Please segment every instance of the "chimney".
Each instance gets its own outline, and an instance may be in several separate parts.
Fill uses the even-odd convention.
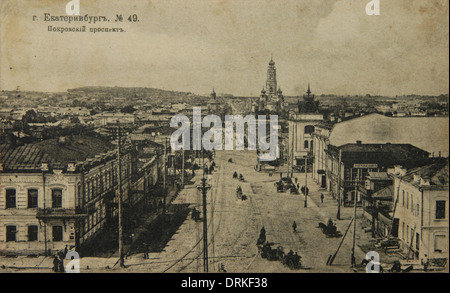
[[[362,141],[361,140],[357,140],[356,143],[357,145],[361,145],[362,143]]]
[[[394,168],[394,174],[398,174],[398,175],[402,176],[406,175],[406,168],[403,167],[399,165],[395,165]]]
[[[76,170],[75,163],[69,163],[67,167],[67,171],[70,172],[75,172]]]
[[[43,172],[48,171],[49,171],[49,168],[48,163],[44,163],[44,161],[41,165],[41,171],[45,171]]]

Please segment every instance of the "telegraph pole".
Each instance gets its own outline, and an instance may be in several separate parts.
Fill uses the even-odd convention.
[[[165,138],[164,151],[164,168],[163,185],[163,189],[164,195],[163,199],[164,203],[163,208],[163,213],[165,213],[166,207],[166,203],[167,191],[166,189],[167,183],[166,184],[167,179],[167,158],[167,137]]]
[[[207,273],[208,271],[208,246],[207,233],[208,235],[207,226],[207,191],[210,187],[210,186],[206,184],[207,178],[205,178],[205,172],[204,163],[203,166],[203,176],[201,180],[201,185],[197,187],[202,192],[203,204],[203,256],[204,254],[203,262],[204,272]],[[203,155],[203,149],[202,151],[202,157]]]
[[[121,133],[120,124],[118,127],[118,148],[117,152],[118,168],[118,183],[119,187],[118,196],[118,208],[119,242],[119,264],[121,268],[125,267],[124,263],[123,242],[123,232],[122,211],[122,176],[121,155]]]
[[[340,188],[341,180],[341,159],[342,161],[341,149],[339,149],[338,169],[338,205],[337,215],[337,219],[340,220],[340,215],[341,197],[341,186]]]
[[[207,201],[207,197],[206,199],[207,193],[206,178],[202,178],[202,186],[203,206],[203,236],[204,256],[204,272],[207,273],[208,271],[208,249],[207,230],[207,206],[206,208]]]
[[[307,180],[307,165],[308,155],[305,159],[305,196],[304,207],[307,207],[307,199],[308,195]]]
[[[357,195],[357,191],[359,179],[359,169],[357,169],[357,175],[355,179],[354,201],[354,214],[353,219],[354,217],[353,226],[353,242],[352,246],[351,263],[352,267],[355,267],[356,265],[355,256],[355,252],[356,232],[356,209]]]
[[[181,185],[183,189],[184,187],[184,181],[185,165],[185,151],[183,147],[182,152],[182,177],[181,175],[182,179],[182,183]]]

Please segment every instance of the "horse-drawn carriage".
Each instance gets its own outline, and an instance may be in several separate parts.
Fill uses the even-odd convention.
[[[291,269],[300,269],[302,265],[301,262],[301,256],[295,253],[291,250],[288,254],[285,254],[282,246],[278,246],[276,249],[272,248],[273,243],[267,242],[260,246],[261,256],[263,258],[265,258],[270,261],[281,261],[282,264],[289,267]]]
[[[238,199],[242,200],[246,200],[247,198],[248,197],[244,194],[243,193],[241,186],[238,186],[236,190],[236,195]]]
[[[319,222],[318,226],[321,230],[326,236],[327,238],[330,237],[341,237],[342,235],[337,229],[337,228],[330,218],[327,224],[325,224],[321,222]]]
[[[285,192],[288,190],[296,190],[296,188],[290,177],[284,177],[282,178],[273,185],[277,188],[277,192]]]

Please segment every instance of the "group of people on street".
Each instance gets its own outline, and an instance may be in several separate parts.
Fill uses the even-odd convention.
[[[53,262],[53,266],[52,270],[55,272],[65,272],[64,261],[66,254],[67,256],[68,250],[68,246],[66,245],[64,250],[57,251],[54,256]]]

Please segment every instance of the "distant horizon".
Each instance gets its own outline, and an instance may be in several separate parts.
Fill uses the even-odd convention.
[[[83,86],[80,86],[69,88],[64,91],[47,91],[27,89],[20,89],[19,92],[28,92],[43,93],[62,94],[67,93],[71,90],[83,88],[108,88],[139,89],[149,89],[160,90],[170,92],[189,93],[194,95],[203,96],[209,96],[210,93],[196,93],[191,91],[185,90],[168,89],[155,87],[135,86],[119,86],[115,85],[111,86],[95,85],[87,85]],[[407,96],[435,97],[446,96],[450,96],[450,93],[444,93],[433,95],[427,95],[411,93],[407,94],[397,95],[382,95],[366,93],[364,94],[347,94],[347,95],[328,93],[315,93],[312,88],[312,94],[316,96],[326,96],[349,97],[363,97],[367,96],[376,97],[384,97],[393,98]],[[223,93],[214,89],[217,95],[217,96],[224,95],[230,95],[237,98],[241,97],[244,98],[252,98],[259,97],[259,95],[238,95],[231,93]],[[302,97],[306,92],[298,95],[283,95],[286,97]],[[12,92],[17,91],[17,89],[2,89],[1,92]]]

